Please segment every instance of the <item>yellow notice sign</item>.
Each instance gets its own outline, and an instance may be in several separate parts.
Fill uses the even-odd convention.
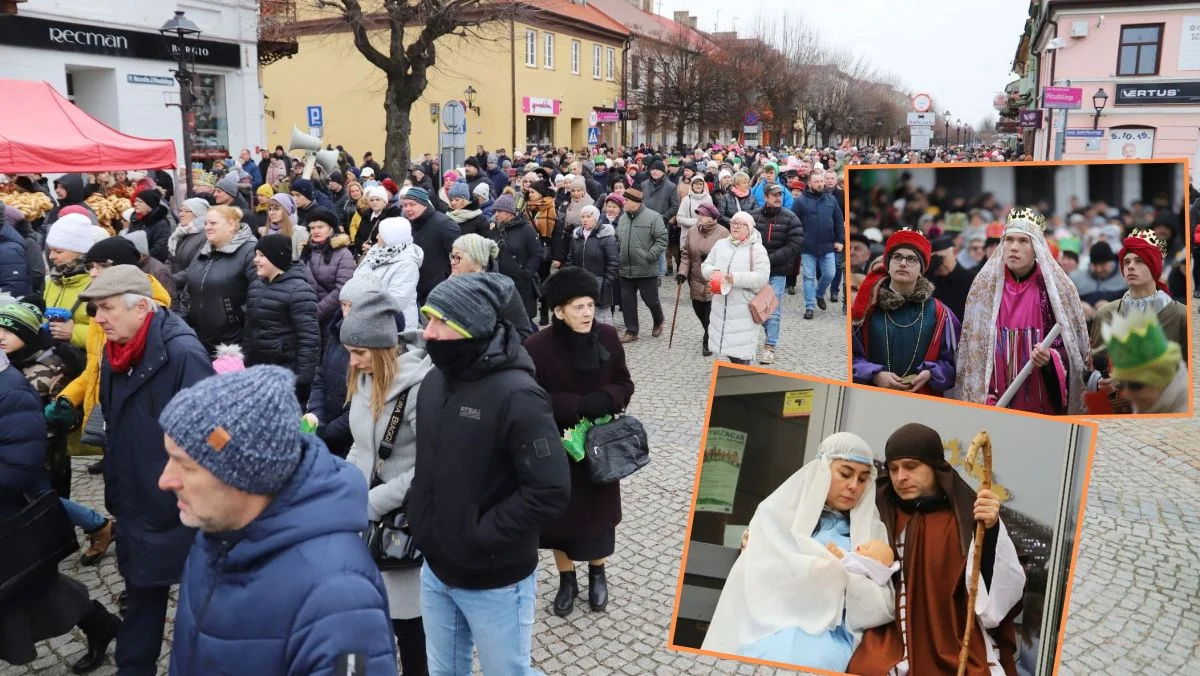
[[[801,417],[811,415],[812,411],[814,391],[810,390],[789,391],[784,393],[783,417]]]

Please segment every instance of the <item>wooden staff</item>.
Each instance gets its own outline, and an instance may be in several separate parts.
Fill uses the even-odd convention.
[[[976,614],[974,610],[978,589],[978,584],[982,560],[982,551],[985,527],[983,523],[977,520],[974,538],[974,552],[969,580],[966,626],[961,644],[957,676],[964,676],[968,662],[970,636],[974,628]],[[968,459],[974,457],[977,451],[981,451],[983,459],[983,475],[981,483],[981,490],[990,490],[992,486],[992,448],[990,438],[986,430],[982,430],[973,439],[966,456]]]

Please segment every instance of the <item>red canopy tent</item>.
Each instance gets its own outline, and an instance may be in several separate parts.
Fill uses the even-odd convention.
[[[173,140],[147,139],[126,135],[96,120],[77,107],[46,82],[0,79],[0,101],[7,102],[0,106],[0,173],[57,173],[169,168],[178,166]]]

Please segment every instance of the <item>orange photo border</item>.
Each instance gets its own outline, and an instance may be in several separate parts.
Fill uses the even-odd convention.
[[[768,369],[756,366],[732,364],[718,361],[713,364],[710,380],[708,400],[703,424],[681,559],[666,648],[674,651],[701,655],[806,673],[824,674],[830,676],[853,676],[842,672],[837,672],[689,647],[676,645],[674,640],[678,618],[678,611],[689,552],[696,503],[704,457],[705,438],[709,427],[719,370],[724,368],[821,383],[833,386],[867,391],[880,392],[880,388],[822,377]],[[1090,428],[1092,434],[1086,461],[1087,465],[1076,519],[1077,523],[1073,542],[1053,665],[1051,673],[1057,673],[1061,664],[1063,640],[1068,617],[1072,590],[1099,431],[1099,424],[1090,420],[1068,416],[1051,416],[935,397],[922,397],[954,406],[985,410],[1001,415],[1015,415]],[[887,394],[913,396],[905,393],[894,392]]]
[[[1183,198],[1185,203],[1184,214],[1185,265],[1188,269],[1185,282],[1187,290],[1186,306],[1188,345],[1182,347],[1187,355],[1188,381],[1193,382],[1194,375],[1192,363],[1193,300],[1192,295],[1194,291],[1190,270],[1192,263],[1192,229],[1190,204],[1186,201],[1189,193],[1190,159],[1183,157],[1130,160],[1117,159],[999,162],[984,162],[905,164],[850,165],[843,168],[846,172],[844,196],[844,270],[850,270],[850,171],[888,169],[897,170],[963,168],[1028,167],[1032,166],[1109,165],[1183,164],[1184,170]],[[1195,396],[1189,396],[1187,412],[1180,413],[1136,414],[1108,414],[1073,416],[1069,415],[1052,417],[1072,419],[1176,419],[1193,417],[1195,410]],[[846,322],[847,368],[847,381],[853,381],[853,317],[848,314]],[[906,396],[945,400],[945,398],[932,395],[895,391],[894,393]],[[853,305],[853,298],[848,298],[848,302]]]

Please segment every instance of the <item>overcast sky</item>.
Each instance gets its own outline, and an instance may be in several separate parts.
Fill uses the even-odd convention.
[[[760,11],[774,17],[785,11],[804,17],[830,45],[850,48],[870,59],[875,66],[898,75],[904,88],[931,94],[938,110],[950,110],[953,116],[973,125],[994,112],[991,100],[1011,80],[1010,67],[1027,16],[1028,0],[992,0],[988,2],[965,0],[746,0],[657,0],[660,14],[670,17],[674,11],[688,11],[698,18],[698,28],[705,31],[733,29],[735,17],[739,32],[746,35]]]

